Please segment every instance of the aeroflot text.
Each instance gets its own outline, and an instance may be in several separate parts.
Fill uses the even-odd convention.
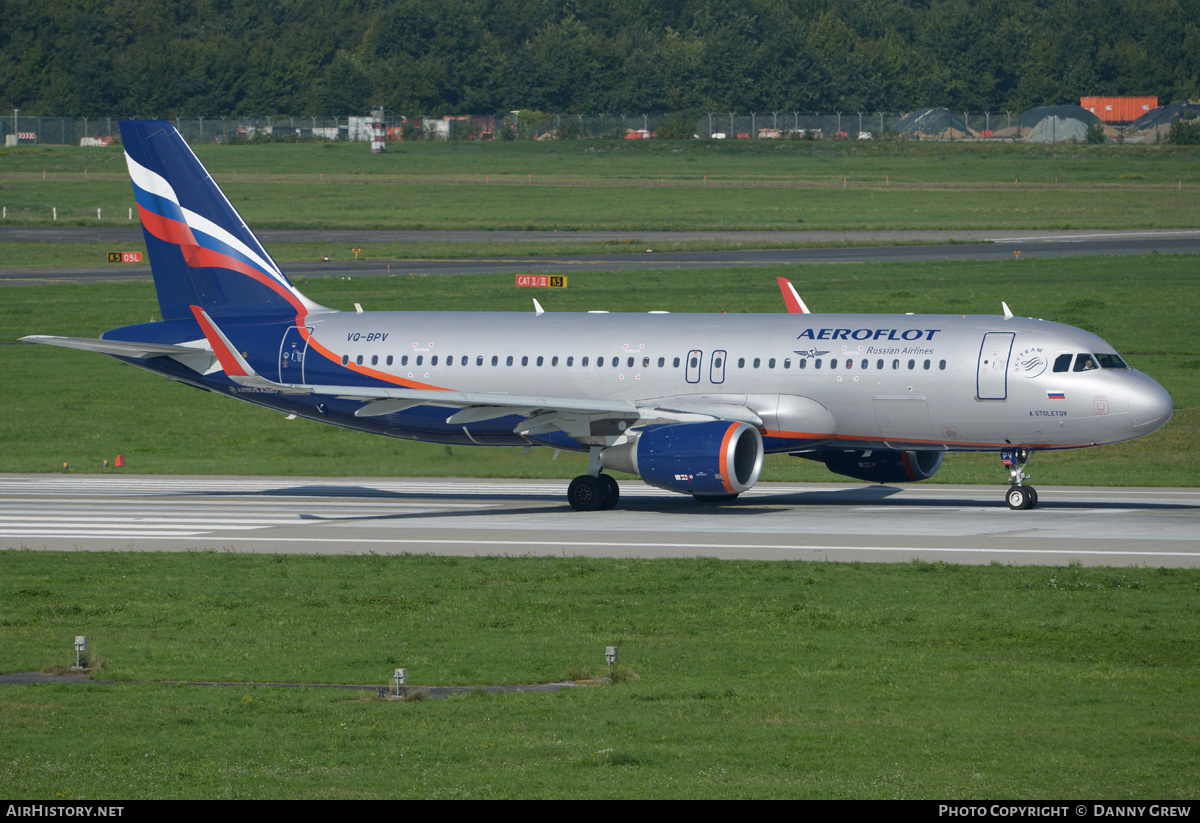
[[[1068,806],[1012,806],[1008,805],[976,806],[953,806],[944,804],[939,806],[939,816],[998,817],[1084,817],[1088,815],[1089,809],[1086,805]],[[1188,817],[1192,809],[1188,806],[1164,806],[1160,805],[1138,806],[1103,805],[1096,804],[1090,810],[1093,817]]]
[[[923,340],[932,341],[935,334],[941,331],[940,329],[857,329],[823,328],[821,329],[806,329],[799,334],[797,339],[825,340],[873,340],[906,341]]]

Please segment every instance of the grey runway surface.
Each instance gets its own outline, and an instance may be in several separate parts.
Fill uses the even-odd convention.
[[[1039,487],[1040,507],[1026,512],[1009,511],[1002,501],[1003,487],[925,485],[879,486],[762,483],[730,505],[709,506],[629,480],[623,482],[619,509],[607,512],[573,512],[565,502],[566,481],[143,476],[0,475],[0,547],[68,551],[234,551],[248,553],[502,555],[637,557],[709,557],[733,559],[905,562],[915,558],[958,563],[1199,567],[1200,563],[1200,489]]]
[[[556,255],[525,257],[502,256],[450,259],[295,262],[282,265],[287,274],[314,277],[354,277],[423,274],[510,273],[566,273],[591,271],[664,269],[673,270],[759,266],[799,266],[822,263],[906,262],[1013,259],[1018,250],[1023,257],[1060,257],[1162,253],[1200,253],[1200,229],[1140,231],[1006,232],[815,232],[811,233],[629,232],[548,233],[544,232],[305,232],[261,231],[265,243],[320,239],[317,235],[337,235],[348,244],[402,240],[452,240],[456,242],[597,240],[634,238],[650,247],[663,240],[722,239],[761,242],[879,242],[877,246],[789,249],[752,249],[732,251]],[[72,268],[0,268],[0,285],[19,285],[31,283],[149,281],[149,267],[115,265]],[[38,239],[48,242],[69,242],[73,240],[131,242],[140,239],[140,229],[54,229],[13,227],[0,229],[0,241]],[[885,245],[890,242],[939,243],[935,245]]]

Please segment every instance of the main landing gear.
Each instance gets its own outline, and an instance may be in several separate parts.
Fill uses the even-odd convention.
[[[1010,470],[1010,486],[1005,497],[1008,507],[1014,510],[1032,509],[1038,504],[1038,495],[1035,488],[1023,483],[1029,477],[1024,470],[1026,464],[1032,456],[1032,450],[1023,448],[1015,449],[1001,449],[1002,464]]]
[[[618,501],[620,493],[617,481],[607,474],[593,475],[581,475],[572,480],[568,488],[568,502],[576,511],[591,511],[612,509]]]
[[[610,476],[600,472],[599,447],[591,447],[589,457],[588,474],[581,475],[573,479],[568,488],[568,502],[575,511],[592,511],[613,509],[619,500],[620,492],[618,482]]]

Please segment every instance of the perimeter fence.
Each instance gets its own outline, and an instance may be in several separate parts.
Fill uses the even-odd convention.
[[[702,139],[923,140],[965,142],[996,141],[1083,142],[1087,126],[1076,120],[1030,116],[1029,112],[951,112],[943,108],[905,114],[863,111],[711,113],[696,115],[657,113],[608,115],[582,114],[555,115],[529,111],[442,117],[406,117],[387,114],[377,123],[387,140],[506,139]],[[371,140],[371,117],[329,117],[268,115],[257,117],[225,116],[169,119],[190,144],[234,141]],[[118,117],[35,117],[17,115],[0,117],[0,132],[6,145],[103,145],[119,139]],[[1104,138],[1111,141],[1158,142],[1167,138],[1169,122],[1136,132],[1103,125]]]

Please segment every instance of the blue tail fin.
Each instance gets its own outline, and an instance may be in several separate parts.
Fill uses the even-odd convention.
[[[308,300],[290,283],[172,124],[165,121],[120,121],[121,135],[164,321],[194,318],[190,306],[198,305],[215,318],[296,319],[299,324],[307,313],[322,308]]]

